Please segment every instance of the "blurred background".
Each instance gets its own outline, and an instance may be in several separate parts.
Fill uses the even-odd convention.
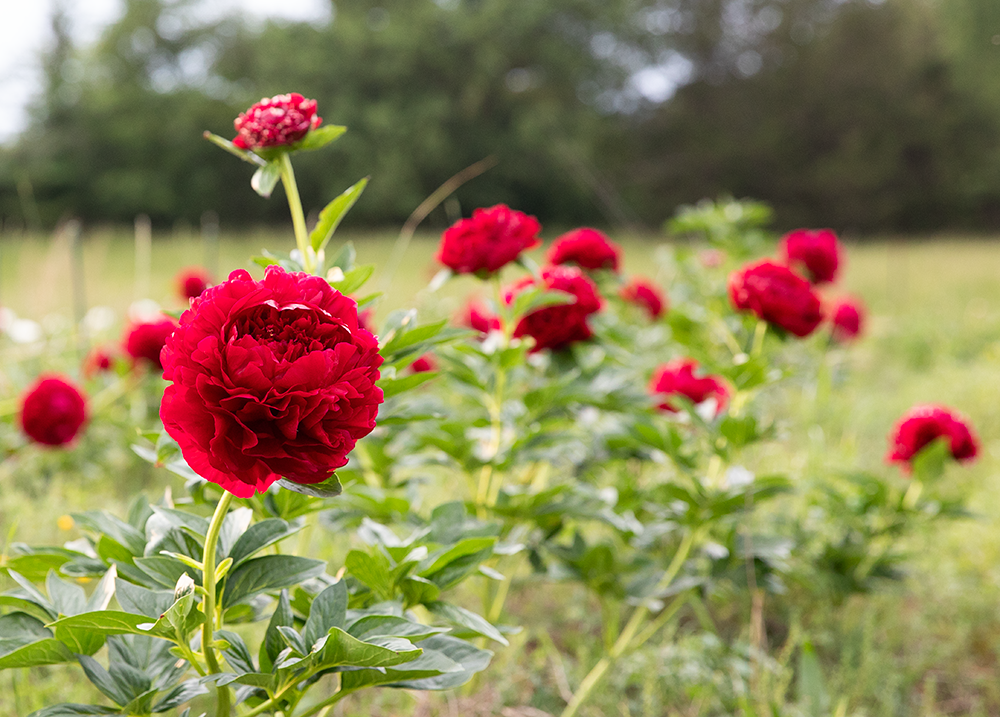
[[[630,231],[658,228],[678,205],[727,193],[771,202],[778,227],[825,226],[856,234],[994,230],[1000,226],[1000,3],[993,0],[354,0],[73,0],[5,3],[0,50],[0,83],[7,105],[0,121],[0,217],[5,228],[45,230],[72,216],[88,225],[128,223],[146,213],[157,230],[198,223],[209,210],[227,227],[282,222],[285,202],[261,200],[245,186],[252,169],[201,139],[204,129],[232,137],[232,118],[259,98],[293,90],[318,99],[325,122],[348,125],[350,131],[332,150],[300,158],[298,170],[308,212],[365,175],[374,179],[347,221],[353,228],[398,226],[419,202],[450,176],[486,156],[496,156],[499,165],[459,189],[450,211],[504,202],[537,215],[548,226],[589,224]],[[429,219],[433,227],[449,222],[447,205]]]

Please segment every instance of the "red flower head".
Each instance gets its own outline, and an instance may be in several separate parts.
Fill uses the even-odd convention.
[[[524,317],[515,328],[513,337],[529,335],[536,340],[532,352],[547,348],[561,349],[576,341],[587,340],[593,335],[586,318],[601,309],[601,300],[594,283],[576,267],[552,266],[544,269],[540,277],[542,286],[545,290],[558,290],[572,294],[576,298],[573,303],[548,306],[533,311]],[[509,306],[521,291],[537,285],[538,280],[534,277],[527,277],[517,282],[505,292],[505,301]]]
[[[58,375],[42,375],[22,396],[20,420],[23,431],[29,438],[38,443],[49,446],[59,446],[69,443],[77,436],[87,419],[86,398],[73,383]]]
[[[823,318],[821,303],[808,281],[797,275],[787,267],[768,260],[764,260],[746,266],[729,276],[729,294],[731,302],[737,310],[749,310],[761,318],[799,337],[807,336],[814,331]]]
[[[845,342],[856,338],[860,335],[864,321],[865,311],[863,304],[859,300],[852,298],[845,298],[836,302],[831,309],[832,337],[839,342]]]
[[[358,312],[358,326],[363,329],[373,334],[376,334],[374,320],[375,320],[374,309],[370,308]]]
[[[462,312],[458,320],[461,325],[467,326],[479,332],[485,336],[491,331],[500,329],[500,322],[499,318],[491,313],[487,308],[477,301],[469,301]]]
[[[663,314],[667,300],[661,290],[653,283],[645,279],[633,278],[629,283],[622,287],[619,293],[623,300],[637,305],[645,309],[651,319],[657,319]]]
[[[840,262],[840,245],[835,233],[828,229],[815,230],[799,229],[785,235],[780,241],[779,252],[784,262],[790,265],[803,268],[814,284],[833,282]]]
[[[501,204],[487,209],[475,209],[471,218],[459,220],[443,233],[437,260],[457,273],[491,274],[517,258],[524,251],[538,246],[540,242],[538,236],[541,226],[535,218]]]
[[[413,362],[410,367],[412,373],[418,373],[429,372],[437,370],[437,362],[432,353],[428,353],[423,355]]]
[[[281,477],[298,484],[322,483],[346,463],[357,440],[372,431],[383,391],[375,385],[382,361],[375,336],[358,326],[357,303],[333,289],[324,279],[303,273],[290,273],[271,265],[262,281],[256,281],[244,270],[233,271],[226,282],[209,289],[181,316],[180,326],[167,341],[163,354],[164,378],[173,383],[165,389],[160,414],[167,432],[177,441],[188,464],[203,477],[239,497],[249,497],[266,489]]]
[[[263,99],[238,116],[234,123],[237,134],[232,143],[237,147],[246,150],[290,145],[302,139],[309,131],[318,127],[322,120],[316,113],[317,105],[316,100],[308,99],[297,93],[291,93]]]
[[[165,317],[159,320],[134,324],[128,329],[124,344],[125,351],[132,359],[135,364],[144,359],[150,362],[158,369],[162,370],[161,351],[167,339],[177,327],[177,323],[169,317]]]
[[[575,264],[586,270],[607,269],[618,272],[621,248],[600,231],[589,228],[580,228],[564,234],[555,240],[548,253],[548,261],[553,265]]]
[[[938,438],[943,437],[948,439],[952,456],[959,461],[970,461],[978,455],[978,441],[965,417],[949,408],[938,405],[920,405],[912,408],[902,417],[889,435],[890,448],[885,461],[903,463],[907,473],[912,467],[912,461],[920,450]]]
[[[694,373],[698,368],[698,363],[689,357],[672,361],[657,368],[653,375],[649,385],[649,392],[656,397],[663,397],[671,395],[685,396],[697,405],[711,398],[716,400],[715,414],[719,415],[727,406],[731,391],[725,381],[719,377],[713,376],[696,377]],[[666,398],[657,406],[663,410],[673,412],[679,410]]]
[[[211,285],[211,277],[205,270],[199,267],[191,267],[181,270],[176,277],[176,282],[180,296],[186,300],[198,297],[207,288]]]
[[[85,358],[83,364],[83,372],[86,377],[91,377],[99,373],[109,371],[113,367],[114,361],[113,357],[107,349],[100,347],[94,347]]]

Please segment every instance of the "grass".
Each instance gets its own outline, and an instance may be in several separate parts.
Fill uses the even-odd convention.
[[[925,241],[880,240],[850,245],[841,288],[862,297],[871,312],[866,337],[848,349],[834,349],[827,357],[832,389],[810,381],[798,382],[782,395],[782,438],[752,457],[755,469],[778,468],[798,481],[827,470],[863,470],[901,481],[896,470],[883,465],[887,432],[900,414],[915,403],[941,402],[967,413],[982,438],[981,460],[969,467],[950,469],[944,479],[968,499],[976,518],[941,525],[901,546],[910,554],[908,579],[826,611],[804,626],[819,652],[832,711],[842,699],[849,715],[1000,715],[1000,616],[1000,518],[996,498],[1000,490],[1000,404],[997,400],[997,367],[1000,360],[1000,241],[944,237]],[[581,596],[525,591],[512,602],[513,619],[536,625],[554,615],[556,641],[536,631],[525,631],[498,655],[475,694],[415,696],[384,691],[365,701],[347,698],[334,714],[499,714],[528,717],[560,710],[566,687],[578,684],[593,658],[587,636],[598,634],[592,606]],[[650,646],[620,665],[589,715],[720,715],[717,695],[738,689],[739,661],[697,635]],[[66,238],[6,238],[0,245],[0,303],[22,316],[48,323],[72,311],[72,285]],[[133,476],[109,496],[97,485],[53,480],[40,486],[16,482],[0,470],[0,533],[7,534],[16,513],[22,514],[17,539],[63,541],[54,520],[71,505],[77,508],[123,502],[148,476]],[[379,266],[369,287],[389,287],[378,314],[416,302],[448,315],[477,284],[465,279],[450,283],[432,303],[419,293],[433,274],[436,236],[416,236],[393,278],[381,275],[395,239],[391,234],[355,235],[359,261]],[[87,237],[82,255],[87,306],[109,306],[121,322],[134,298],[134,247],[129,234],[106,232]],[[149,288],[138,292],[169,308],[182,308],[171,287],[174,274],[185,265],[204,263],[205,250],[197,237],[179,234],[154,240]],[[31,672],[0,673],[0,713],[24,714],[61,696],[69,671],[59,668]],[[292,238],[255,233],[220,238],[217,265],[227,268],[248,267],[247,257],[265,246],[291,246]],[[626,270],[656,277],[657,241],[625,238]],[[791,662],[773,664],[776,673],[790,673]],[[97,698],[87,685],[77,699]],[[118,328],[98,339],[116,342]]]

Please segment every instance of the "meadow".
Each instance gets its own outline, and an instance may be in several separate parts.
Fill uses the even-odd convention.
[[[852,346],[831,348],[815,373],[787,383],[773,399],[782,418],[774,439],[755,447],[747,462],[754,471],[779,470],[798,482],[826,472],[867,471],[900,482],[898,470],[883,465],[887,433],[900,415],[914,403],[944,403],[968,415],[983,441],[980,460],[968,468],[951,467],[944,477],[967,500],[971,518],[934,524],[897,547],[905,556],[905,578],[880,582],[872,593],[853,595],[802,622],[796,612],[808,599],[794,583],[775,608],[767,647],[774,683],[786,685],[787,714],[805,713],[803,690],[822,688],[826,715],[1000,715],[1000,617],[1000,510],[998,506],[1000,439],[997,368],[1000,359],[1000,242],[987,238],[949,237],[914,239],[898,237],[846,241],[847,264],[838,288],[863,298],[870,312],[865,336]],[[564,693],[583,678],[601,628],[585,592],[531,592],[510,602],[508,623],[545,613],[553,624],[549,632],[526,629],[498,651],[491,667],[468,688],[447,696],[380,694],[373,703],[345,699],[332,714],[439,714],[532,717],[559,712]],[[617,665],[607,685],[581,713],[593,715],[719,715],[720,696],[756,690],[746,670],[747,659],[681,621],[676,633],[666,633]],[[223,236],[208,249],[197,236],[178,232],[153,238],[149,280],[137,282],[134,246],[129,232],[88,232],[82,253],[85,307],[109,306],[116,323],[91,339],[117,342],[130,302],[148,296],[169,309],[181,308],[172,281],[182,267],[198,264],[218,265],[222,273],[243,266],[263,247],[290,247],[294,239],[265,232]],[[77,536],[57,528],[56,518],[67,511],[122,506],[145,479],[151,495],[172,483],[167,474],[105,477],[77,482],[57,472],[41,486],[31,486],[10,466],[0,467],[0,535],[30,543],[58,543]],[[73,278],[66,235],[52,237],[0,237],[0,305],[46,326],[68,321],[74,309]],[[353,235],[359,262],[378,266],[368,287],[386,292],[377,314],[411,304],[443,318],[454,314],[475,283],[458,279],[433,296],[423,289],[435,271],[436,234],[417,235],[402,257],[393,257],[393,234]],[[0,714],[25,714],[41,706],[54,689],[65,699],[63,668],[47,668],[31,675],[18,669],[0,676]],[[647,275],[671,290],[670,245],[661,237],[617,237],[624,247],[625,272]],[[820,661],[821,679],[803,687],[801,665],[788,650],[787,624],[807,633]],[[312,533],[311,555],[328,553],[325,533]],[[398,270],[390,277],[384,267],[398,258]]]

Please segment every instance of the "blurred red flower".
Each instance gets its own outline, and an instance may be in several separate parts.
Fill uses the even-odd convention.
[[[264,98],[239,116],[233,123],[238,134],[233,140],[234,146],[247,150],[271,147],[287,146],[301,140],[309,131],[318,127],[322,120],[316,113],[317,105],[316,100],[308,99],[297,93],[291,93],[268,98]]]
[[[952,456],[959,461],[970,461],[978,455],[978,441],[967,419],[956,411],[940,405],[927,404],[915,406],[908,411],[895,426],[889,435],[890,448],[886,456],[886,461],[903,463],[908,471],[912,466],[912,461],[921,450],[936,439],[942,437],[947,438]]]
[[[747,265],[729,276],[729,294],[732,305],[738,310],[751,311],[759,317],[799,337],[807,336],[815,330],[823,318],[821,302],[808,281],[796,274],[787,267],[768,260],[764,260]]]
[[[162,319],[132,324],[127,330],[124,343],[125,352],[132,358],[134,363],[145,360],[151,363],[158,369],[162,370],[161,351],[167,339],[177,327],[177,323],[169,317],[163,317]]]
[[[457,273],[471,273],[483,276],[494,273],[510,262],[515,260],[523,252],[539,245],[538,233],[541,229],[539,222],[533,217],[500,204],[493,207],[475,209],[471,218],[459,220],[443,233],[437,260]]]
[[[111,353],[108,349],[101,347],[94,347],[84,359],[82,370],[85,377],[91,377],[99,373],[111,370],[114,363],[114,359]]]
[[[576,341],[587,340],[593,335],[587,321],[588,317],[601,309],[601,300],[595,284],[576,267],[552,266],[544,269],[541,274],[541,288],[548,290],[558,290],[572,294],[575,299],[572,303],[542,307],[524,316],[515,328],[513,337],[532,336],[535,340],[534,352],[544,349],[561,349]],[[538,280],[534,277],[525,277],[507,289],[504,298],[508,305],[512,304],[518,294],[527,289],[538,286]]]
[[[621,249],[602,232],[591,228],[580,228],[564,234],[557,238],[550,248],[547,256],[549,263],[554,265],[575,264],[586,270],[606,269],[617,272],[619,268]]]
[[[298,484],[322,483],[347,462],[357,440],[372,431],[383,392],[376,386],[382,361],[375,336],[358,325],[357,304],[318,277],[270,266],[260,282],[243,270],[234,271],[224,283],[210,288],[182,315],[179,328],[170,337],[163,352],[164,378],[172,382],[164,392],[160,414],[167,432],[177,441],[188,464],[201,476],[241,498],[264,491],[281,477]]]
[[[417,373],[428,372],[437,370],[437,362],[433,354],[428,353],[421,356],[410,365],[411,373]]]
[[[835,279],[840,261],[840,245],[835,233],[829,229],[812,230],[799,229],[784,235],[779,244],[779,253],[785,263],[797,268],[801,267],[814,284],[818,284],[831,282]]]
[[[51,374],[41,376],[26,391],[21,400],[20,423],[25,434],[35,442],[49,446],[59,446],[69,443],[77,436],[87,419],[87,409],[85,396],[74,384],[62,376]]]
[[[861,333],[865,315],[864,305],[857,298],[848,297],[839,300],[832,305],[830,312],[830,319],[832,326],[832,338],[839,342],[846,342],[858,337]]]
[[[482,304],[471,299],[466,305],[460,315],[458,320],[461,325],[467,326],[479,332],[485,336],[491,331],[500,329],[500,318],[494,315]]]
[[[655,284],[648,280],[639,278],[633,278],[620,290],[619,294],[623,300],[637,305],[645,309],[651,319],[660,318],[666,307],[667,299],[661,290]]]
[[[188,267],[180,271],[175,279],[179,294],[185,300],[196,298],[207,288],[211,285],[211,277],[205,270],[199,267]]]
[[[700,404],[709,399],[716,399],[715,415],[719,415],[728,405],[731,390],[725,381],[720,377],[710,375],[698,377],[694,375],[699,367],[696,360],[688,358],[674,360],[657,368],[654,372],[649,385],[649,392],[655,397],[666,397],[672,395],[684,396],[696,404]],[[657,406],[662,410],[675,412],[679,409],[666,398]]]

